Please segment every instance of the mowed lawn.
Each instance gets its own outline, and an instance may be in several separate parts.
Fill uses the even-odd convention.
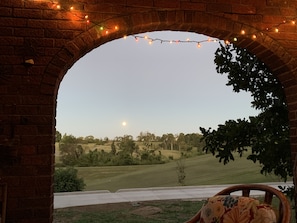
[[[96,167],[77,167],[79,176],[83,178],[86,184],[85,190],[107,190],[114,192],[120,189],[133,188],[160,187],[164,187],[181,186],[178,184],[177,165],[176,161],[171,161],[170,163],[155,165],[118,166]],[[276,182],[280,180],[274,175],[269,175],[265,176],[260,173],[260,165],[247,160],[245,157],[240,158],[236,156],[235,161],[232,161],[226,165],[219,163],[218,159],[209,154],[191,158],[184,159],[184,163],[186,176],[185,181],[185,186],[204,185],[226,184],[243,183]]]

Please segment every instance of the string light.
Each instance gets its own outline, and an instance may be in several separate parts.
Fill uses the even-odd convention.
[[[152,38],[147,35],[133,35],[133,36],[137,42],[139,39],[143,39],[147,41],[150,45],[154,42],[166,43],[172,44],[174,43],[178,44],[183,43],[195,43],[198,48],[201,48],[202,44],[201,46],[202,43],[211,42],[216,42],[219,40],[217,39],[213,39],[209,38],[202,40],[196,41],[198,40],[191,40],[188,38],[185,40],[172,40],[156,38]]]
[[[48,2],[52,3],[52,6],[54,9],[71,12],[73,16],[86,23],[86,25],[92,24],[94,26],[98,26],[101,33],[100,35],[107,35],[111,33],[119,30],[119,26],[117,25],[113,26],[112,28],[110,27],[103,26],[103,22],[104,23],[108,20],[110,20],[110,18],[106,20],[99,23],[90,20],[89,15],[85,14],[86,15],[81,15],[79,11],[79,10],[76,9],[74,5],[69,5],[68,3],[61,5],[58,1],[54,0],[48,0]]]
[[[226,45],[229,45],[230,43],[230,41],[228,40],[226,40],[224,41]]]
[[[62,7],[62,5],[56,0],[44,0],[52,3],[52,8],[55,9],[60,10],[69,11],[75,16],[88,24],[92,24],[99,27],[99,29],[102,33],[107,35],[112,32],[117,31],[119,30],[119,26],[113,26],[113,28],[109,27],[109,28],[103,26],[102,24],[108,20],[112,20],[109,18],[106,20],[99,23],[92,21],[90,21],[90,19],[88,15],[80,16],[82,15],[78,15],[73,11],[79,11],[72,5],[69,7]],[[284,18],[280,23],[270,27],[266,27],[266,29],[258,31],[258,32],[248,34],[246,30],[242,29],[240,32],[241,35],[247,37],[252,38],[250,39],[255,40],[266,32],[278,33],[282,32],[281,31],[280,27],[287,24],[296,26],[296,21],[297,17],[293,17],[295,18]],[[188,39],[184,40],[186,41],[180,40],[165,40],[157,38],[156,39],[147,37],[144,39],[147,39],[150,45],[151,44],[156,41],[158,41],[162,43],[177,43],[175,44],[184,43],[196,43],[197,47],[199,48],[201,47],[201,43],[208,42],[215,42],[220,41],[217,39],[213,39],[209,38],[206,40],[199,41],[195,41]],[[138,38],[134,38],[137,42],[139,38],[143,38],[142,36],[137,36]],[[238,41],[238,37],[234,37],[232,41]],[[231,44],[229,40],[225,40],[226,45],[227,44]]]

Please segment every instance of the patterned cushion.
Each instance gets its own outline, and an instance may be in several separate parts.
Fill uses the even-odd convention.
[[[200,223],[276,223],[276,216],[271,206],[266,204],[262,204],[257,200],[253,198],[249,197],[245,197],[226,195],[221,195],[209,198],[206,203],[201,210],[201,218]]]

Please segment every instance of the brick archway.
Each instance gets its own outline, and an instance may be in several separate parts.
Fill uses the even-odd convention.
[[[236,37],[238,46],[247,48],[268,65],[284,86],[288,104],[291,132],[291,145],[293,158],[297,151],[297,78],[297,41],[296,28],[287,22],[295,20],[297,3],[292,0],[242,1],[238,3],[230,0],[220,1],[220,3],[201,0],[151,0],[145,1],[123,0],[92,1],[80,0],[60,0],[62,9],[58,9],[56,1],[48,0],[1,0],[0,5],[0,122],[0,182],[7,183],[8,187],[7,222],[26,222],[35,223],[52,222],[53,204],[54,143],[56,99],[59,86],[68,69],[78,60],[91,50],[107,42],[128,35],[152,31],[161,31],[166,30],[194,32],[225,40],[232,40]],[[101,24],[108,28],[109,34],[104,33],[100,28]],[[93,22],[87,23],[85,15]],[[278,28],[281,32],[274,32],[274,28]],[[74,5],[73,11],[68,7]],[[26,60],[34,61],[33,65]],[[114,26],[119,26],[115,31]]]
[[[162,15],[170,18],[170,14],[176,15],[170,21],[166,20],[164,21],[154,12],[149,12],[127,15],[123,21],[117,18],[109,19],[109,22],[113,24],[124,24],[126,28],[118,30],[108,34],[98,34],[98,28],[96,25],[65,44],[63,48],[55,55],[45,71],[44,76],[51,75],[51,73],[56,73],[56,69],[60,70],[58,84],[68,70],[73,64],[87,53],[105,43],[123,37],[123,36],[137,34],[145,32],[170,30],[171,31],[179,31],[192,32],[205,35],[223,40],[230,40],[238,46],[246,48],[268,65],[275,75],[282,74],[288,72],[290,73],[295,72],[295,66],[296,62],[288,52],[277,41],[261,31],[253,27],[245,25],[241,23],[215,15],[210,15],[206,13],[202,13],[198,16],[193,16],[188,20],[192,22],[181,21],[185,15],[184,11],[177,11],[163,12],[162,10]],[[247,36],[239,34],[243,30],[249,30],[248,33],[261,33],[260,37],[254,40]],[[133,24],[126,24],[130,21],[133,21],[133,17],[137,17],[137,20],[142,20],[141,27],[133,27]],[[233,41],[234,37],[238,40]],[[208,21],[212,21],[211,25]]]

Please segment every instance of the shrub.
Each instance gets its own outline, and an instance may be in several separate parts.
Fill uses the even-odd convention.
[[[54,179],[54,192],[63,192],[82,191],[85,187],[86,186],[83,179],[84,178],[78,178],[77,173],[78,171],[75,169],[71,167],[66,167],[68,168],[60,168],[55,170]]]

